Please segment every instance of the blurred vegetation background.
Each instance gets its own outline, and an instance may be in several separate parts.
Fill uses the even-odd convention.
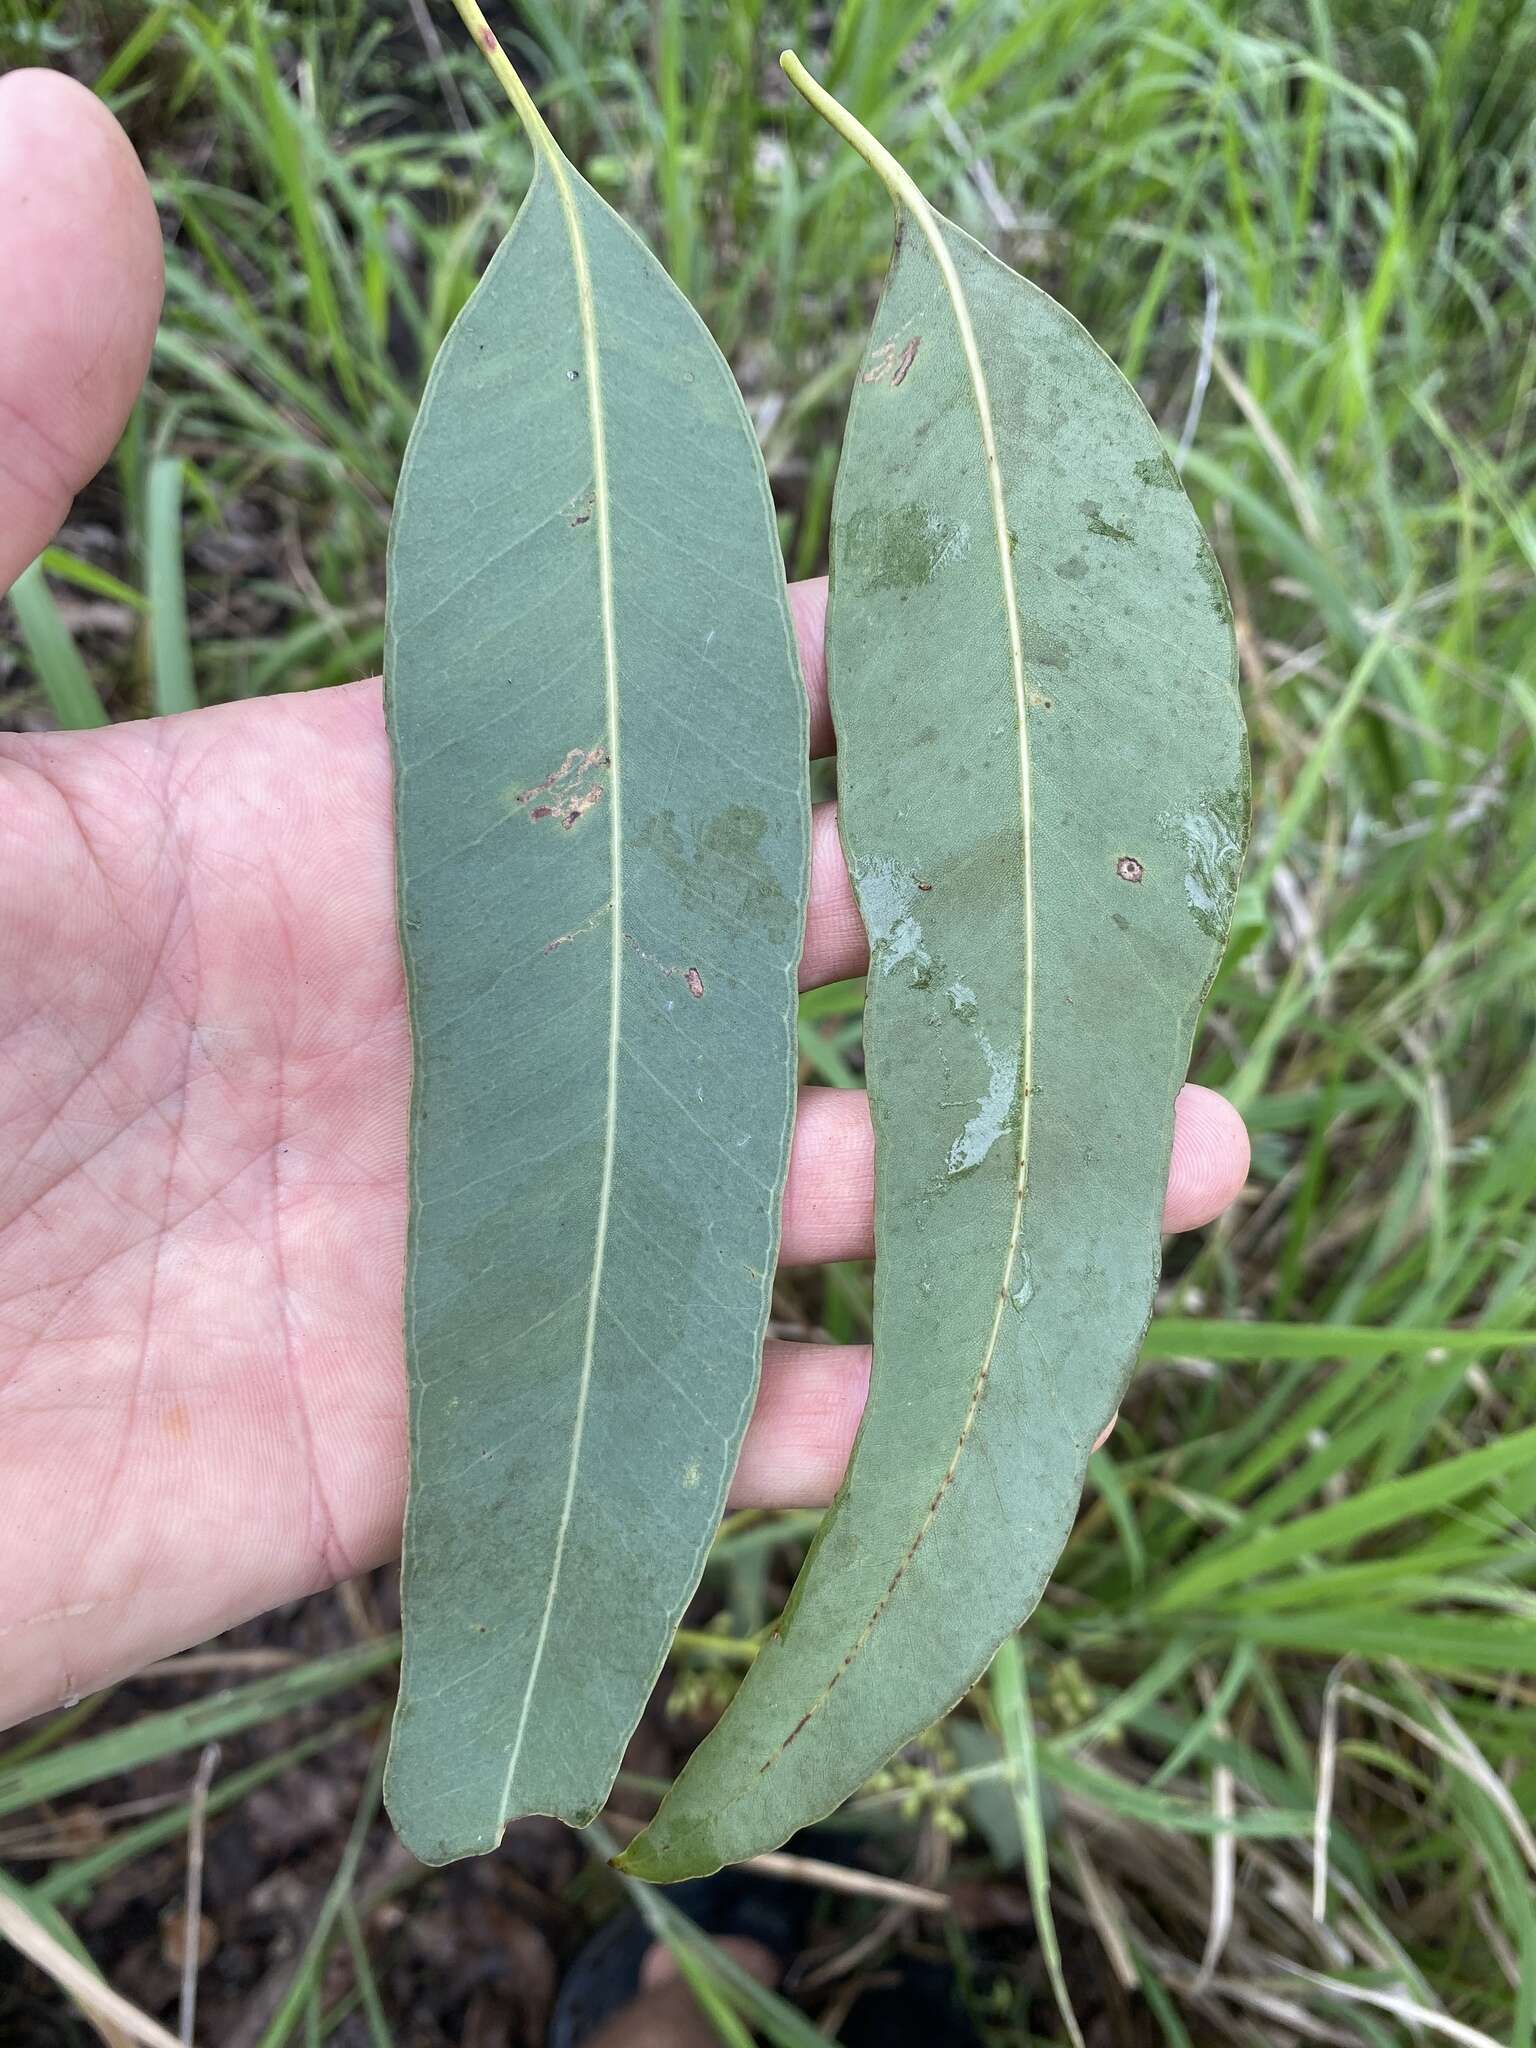
[[[883,1869],[949,1893],[949,1912],[822,1897],[787,1999],[755,1995],[693,1951],[722,2041],[860,2039],[853,1993],[897,1951],[952,1967],[982,2040],[1115,2043],[1536,2043],[1536,1355],[1536,1093],[1528,1069],[1536,1011],[1536,450],[1536,6],[1528,0],[861,0],[833,9],[766,0],[507,0],[490,12],[570,155],[654,245],[731,357],[767,452],[791,575],[821,571],[845,397],[887,256],[888,208],[870,177],[789,94],[774,58],[791,43],[953,217],[1070,306],[1140,386],[1206,519],[1233,594],[1255,763],[1255,841],[1231,950],[1211,999],[1194,1074],[1237,1100],[1256,1135],[1250,1189],[1219,1227],[1176,1246],[1142,1370],[1046,1603],[973,1697],[835,1820]],[[340,681],[378,668],[389,499],[425,370],[522,194],[527,151],[445,0],[152,6],[3,0],[0,59],[67,67],[115,106],[151,170],[169,245],[167,310],[150,387],[121,448],[0,625],[0,720],[75,724]],[[391,1850],[366,1767],[393,1673],[384,1581],[320,1600],[25,1731],[0,1759],[0,1888],[155,2012],[174,2012],[193,1765],[215,1736],[201,2001],[212,2041],[539,2042],[554,1976],[617,1888],[560,1830],[528,1822],[486,1866],[426,1874]],[[809,1518],[741,1516],[729,1524],[613,1807],[637,1815],[704,1725],[789,1586]],[[867,1268],[783,1278],[779,1329],[846,1340],[868,1333]],[[805,1077],[857,1085],[860,988],[843,984],[803,1003]],[[41,1978],[0,1968],[0,2032],[20,2043],[88,2038]],[[1047,1961],[1058,1944],[1075,2020],[1057,2012]]]

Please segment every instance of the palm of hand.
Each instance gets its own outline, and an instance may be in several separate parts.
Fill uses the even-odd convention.
[[[0,739],[0,1724],[387,1556],[398,1542],[406,1470],[400,1306],[409,1050],[394,922],[389,770],[376,683],[299,698],[235,705],[93,734]],[[0,336],[0,591],[41,548],[111,447],[143,375],[159,301],[158,225],[131,148],[97,100],[56,75],[32,72],[0,80],[0,271],[9,294]],[[864,1399],[865,1348],[770,1344],[735,1497],[765,1503],[824,1501],[840,1478]],[[863,1095],[804,1090],[784,1206],[783,1258],[791,1262],[866,1256],[872,1235],[872,1139]],[[1170,1229],[1209,1221],[1242,1185],[1248,1154],[1240,1120],[1209,1091],[1187,1087],[1180,1099],[1166,1217]],[[862,972],[866,948],[828,804],[816,815],[803,984]],[[831,744],[821,650],[822,587],[791,590],[810,696],[813,743]]]
[[[0,941],[0,1051],[8,1165],[0,1179],[0,1288],[9,1307],[0,1335],[0,1494],[16,1527],[15,1572],[31,1608],[27,1658],[52,1662],[48,1691],[77,1690],[71,1647],[82,1639],[110,1666],[118,1644],[171,1646],[227,1619],[226,1573],[239,1573],[253,1606],[328,1582],[384,1555],[398,1524],[402,1430],[398,1333],[408,1041],[390,910],[389,800],[377,692],[366,688],[198,721],[138,726],[104,740],[31,742],[0,761],[0,870],[8,878]],[[66,1487],[70,1542],[59,1545],[59,1485]]]

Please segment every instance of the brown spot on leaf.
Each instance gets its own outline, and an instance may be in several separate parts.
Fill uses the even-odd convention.
[[[758,1775],[763,1775],[795,1740],[812,1718],[815,1711],[814,1707],[805,1712],[784,1740],[780,1747],[759,1769]],[[835,1677],[832,1683],[836,1683]]]
[[[705,986],[703,978],[698,968],[692,966],[685,968],[668,963],[642,948],[631,932],[625,931],[622,935],[624,941],[641,961],[665,978],[682,978],[691,996],[697,999],[705,995]]]
[[[888,377],[893,388],[899,386],[909,373],[921,342],[921,336],[913,336],[898,353],[895,340],[886,340],[872,355],[869,368],[863,373],[861,381],[867,384],[881,383]]]
[[[1138,859],[1132,856],[1126,855],[1117,860],[1115,870],[1118,878],[1128,883],[1139,884],[1144,880],[1144,867]]]
[[[541,781],[518,793],[514,801],[521,804],[535,795],[582,776],[592,767],[608,764],[607,750],[599,743],[586,750],[576,747],[570,749],[561,764]]]
[[[495,56],[497,48],[496,38],[489,26],[482,28],[480,35],[480,39],[482,47],[488,55]]]
[[[606,747],[598,743],[589,748],[572,747],[561,764],[540,782],[513,794],[513,802],[519,806],[529,804],[534,797],[547,796],[553,800],[534,804],[527,814],[536,822],[556,816],[560,817],[563,829],[569,830],[603,797],[604,784],[592,778],[595,772],[611,765]]]

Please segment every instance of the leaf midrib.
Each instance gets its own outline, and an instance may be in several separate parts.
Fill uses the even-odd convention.
[[[1027,714],[1028,690],[1006,506],[989,392],[966,296],[938,219],[914,181],[886,149],[798,67],[789,75],[824,116],[871,164],[896,201],[915,220],[937,263],[956,323],[977,408],[1007,621],[1019,745],[1024,981],[1019,1070],[1019,1107],[1015,1187],[1008,1241],[991,1322],[966,1412],[948,1466],[900,1563],[849,1650],[810,1707],[759,1770],[759,1777],[774,1765],[822,1706],[867,1644],[935,1520],[953,1482],[980,1409],[994,1361],[1020,1247],[1027,1188],[1033,1077],[1035,965],[1035,914],[1032,833],[1032,783]]]
[[[597,1321],[606,1253],[616,1153],[619,1055],[621,1037],[623,918],[622,828],[618,678],[614,613],[609,490],[595,304],[586,247],[566,163],[549,135],[529,128],[537,149],[536,164],[553,178],[566,228],[575,276],[593,465],[593,520],[597,550],[608,763],[607,787],[610,858],[610,997],[603,1154],[588,1301],[568,1469],[547,1590],[508,1761],[500,1812],[506,1815],[556,1606],[574,1504],[594,1367]]]

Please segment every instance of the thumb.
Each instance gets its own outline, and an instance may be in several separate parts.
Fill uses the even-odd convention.
[[[0,593],[53,538],[76,493],[106,460],[123,427],[145,375],[162,296],[163,266],[158,222],[147,183],[131,144],[110,112],[86,89],[58,72],[22,69],[0,78],[0,400]]]

